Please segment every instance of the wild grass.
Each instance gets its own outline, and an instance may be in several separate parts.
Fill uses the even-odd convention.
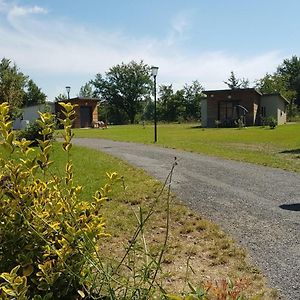
[[[300,127],[300,123],[292,124],[282,125],[272,130],[268,127],[249,127],[240,130],[236,128],[218,128],[202,129],[196,124],[158,124],[158,140],[157,145],[172,148],[235,160],[247,162],[293,171],[300,172],[300,141],[299,137]],[[74,129],[75,137],[92,138],[101,138],[122,141],[135,142],[149,144],[153,144],[153,126],[149,125],[128,125],[124,126],[111,126],[107,129],[103,130],[99,129]]]
[[[187,288],[187,280],[195,286],[199,286],[200,282],[220,280],[226,278],[241,278],[249,280],[250,284],[246,291],[247,295],[262,295],[261,299],[277,299],[271,296],[272,291],[267,288],[264,278],[248,261],[245,251],[239,247],[215,225],[192,212],[171,195],[170,222],[169,237],[167,250],[162,262],[164,272],[160,279],[168,290],[179,293]],[[103,214],[106,219],[107,230],[111,236],[102,245],[102,257],[109,257],[112,263],[117,263],[129,244],[132,233],[137,226],[137,215],[140,208],[146,212],[156,198],[162,186],[159,182],[150,177],[143,171],[135,168],[109,155],[93,150],[74,146],[71,152],[71,159],[74,165],[74,176],[80,185],[84,186],[83,197],[90,198],[95,190],[104,184],[106,172],[117,171],[124,178],[114,189],[107,202],[103,204]],[[165,235],[166,227],[165,222],[166,216],[167,194],[163,193],[155,208],[155,212],[146,227],[144,237],[150,252],[154,255],[158,254]],[[65,163],[66,158],[58,143],[56,144],[51,155],[55,163],[52,167],[52,172],[57,173]]]

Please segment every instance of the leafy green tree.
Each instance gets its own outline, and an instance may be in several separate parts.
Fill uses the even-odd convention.
[[[197,81],[193,81],[191,85],[185,84],[185,85],[183,89],[184,93],[184,104],[185,108],[184,117],[185,120],[199,120],[201,116],[201,100],[203,96],[203,90],[204,90],[201,84],[196,80]]]
[[[149,120],[153,121],[154,119],[154,100],[153,102],[150,98],[145,102],[143,111],[142,116],[142,120]]]
[[[80,88],[79,97],[90,98],[92,98],[94,93],[93,90],[92,84],[91,83],[87,83]]]
[[[41,104],[45,103],[46,99],[46,96],[36,84],[31,79],[27,82],[26,87],[27,91],[25,93],[23,101],[23,106],[28,106],[37,104]]]
[[[8,102],[11,108],[11,113],[13,118],[19,117],[21,114],[21,108],[24,106],[45,103],[46,96],[41,90],[34,82],[34,81],[27,76],[23,74],[11,60],[3,58],[0,63],[0,103]]]
[[[171,122],[177,121],[183,118],[184,110],[185,112],[184,101],[184,92],[183,90],[179,90],[175,93],[174,93],[172,85],[161,85],[159,88],[158,111],[158,113],[159,119],[164,121]]]
[[[285,85],[287,90],[294,91],[296,95],[295,98],[295,102],[300,108],[300,59],[296,56],[292,56],[292,58],[290,59],[285,59],[281,65],[277,68],[277,74],[282,77],[283,81],[284,79]]]
[[[161,85],[159,89],[159,98],[158,103],[159,119],[164,121],[171,122],[185,120],[185,121],[194,120],[199,120],[201,115],[201,109],[200,105],[201,101],[203,88],[201,84],[197,81],[193,81],[191,85],[185,84],[184,88],[174,92],[172,85]]]
[[[293,117],[298,114],[297,113],[297,105],[295,104],[295,100],[297,95],[296,91],[289,89],[288,86],[286,79],[281,75],[277,72],[273,73],[275,74],[268,74],[268,73],[262,78],[256,81],[256,87],[261,93],[265,94],[278,93],[285,97],[289,102],[287,113],[289,118]]]
[[[150,76],[150,67],[142,62],[138,62],[132,61],[127,64],[122,63],[112,67],[106,72],[104,76],[97,74],[95,79],[91,81],[91,83],[95,89],[94,95],[105,100],[109,103],[110,109],[121,116],[125,117],[133,124],[137,114],[142,112],[142,104],[145,100],[151,91],[152,83]],[[126,121],[124,118],[122,121]]]
[[[288,89],[286,81],[283,76],[282,76],[277,73],[271,74],[267,73],[264,77],[256,81],[255,87],[262,93],[265,94],[275,93],[279,93],[285,97],[290,101],[291,101],[295,98],[296,94],[296,92]]]
[[[21,72],[17,68],[16,64],[12,63],[9,59],[3,58],[0,63],[0,103],[8,102],[13,109],[14,109],[13,114],[17,111],[16,110],[22,106],[25,94],[25,89],[27,81],[27,77]]]
[[[249,88],[249,80],[245,78],[240,79],[236,77],[233,71],[231,71],[231,74],[229,78],[225,81],[223,82],[231,89],[248,88]]]

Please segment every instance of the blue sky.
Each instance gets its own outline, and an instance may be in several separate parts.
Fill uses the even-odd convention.
[[[174,88],[180,88],[185,84],[197,79],[206,89],[225,88],[224,82],[233,70],[238,77],[249,78],[251,83],[268,72],[274,72],[283,59],[295,55],[299,56],[300,42],[298,31],[300,27],[300,0],[253,0],[249,1],[225,0],[105,0],[0,0],[0,58],[5,57],[15,61],[21,70],[35,81],[48,96],[48,100],[52,100],[57,95],[65,92],[65,85],[71,85],[71,96],[76,96],[81,86],[99,73],[103,73],[117,63],[144,60],[146,64],[159,66],[158,84],[173,84]]]

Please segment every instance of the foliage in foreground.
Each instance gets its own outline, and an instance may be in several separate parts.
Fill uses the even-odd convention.
[[[1,146],[7,151],[5,157],[0,160],[1,169],[0,178],[1,221],[0,226],[0,299],[136,299],[151,299],[155,297],[165,299],[241,299],[240,294],[243,284],[224,281],[221,285],[211,283],[198,290],[190,285],[191,293],[182,297],[167,294],[157,277],[161,270],[161,262],[167,245],[169,222],[169,199],[167,203],[166,232],[161,249],[155,257],[150,253],[144,239],[144,226],[153,213],[156,200],[148,211],[141,209],[136,217],[139,225],[133,235],[123,257],[116,265],[110,265],[100,255],[101,237],[106,236],[104,220],[101,211],[102,202],[106,200],[112,186],[119,178],[116,173],[107,174],[110,182],[96,192],[92,200],[85,201],[80,199],[82,188],[74,183],[72,163],[69,158],[72,136],[71,128],[74,112],[72,104],[63,104],[65,119],[60,121],[64,124],[64,139],[63,148],[68,155],[64,175],[59,177],[51,173],[49,169],[52,163],[50,156],[52,144],[47,137],[53,133],[54,128],[53,115],[43,112],[39,121],[43,138],[38,140],[39,148],[34,150],[26,139],[19,141],[15,140],[12,124],[8,117],[9,109],[8,103],[0,104],[0,129],[2,136]],[[172,169],[167,180],[169,185],[172,179]]]

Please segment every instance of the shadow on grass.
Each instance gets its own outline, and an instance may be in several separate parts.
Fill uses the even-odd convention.
[[[280,153],[287,154],[300,154],[300,149],[291,149],[289,150],[285,150],[280,152]]]
[[[195,125],[197,126],[191,126],[187,128],[189,129],[202,129],[204,128],[200,125]]]
[[[283,204],[279,206],[281,209],[293,211],[300,211],[300,203],[294,203],[292,204]]]

